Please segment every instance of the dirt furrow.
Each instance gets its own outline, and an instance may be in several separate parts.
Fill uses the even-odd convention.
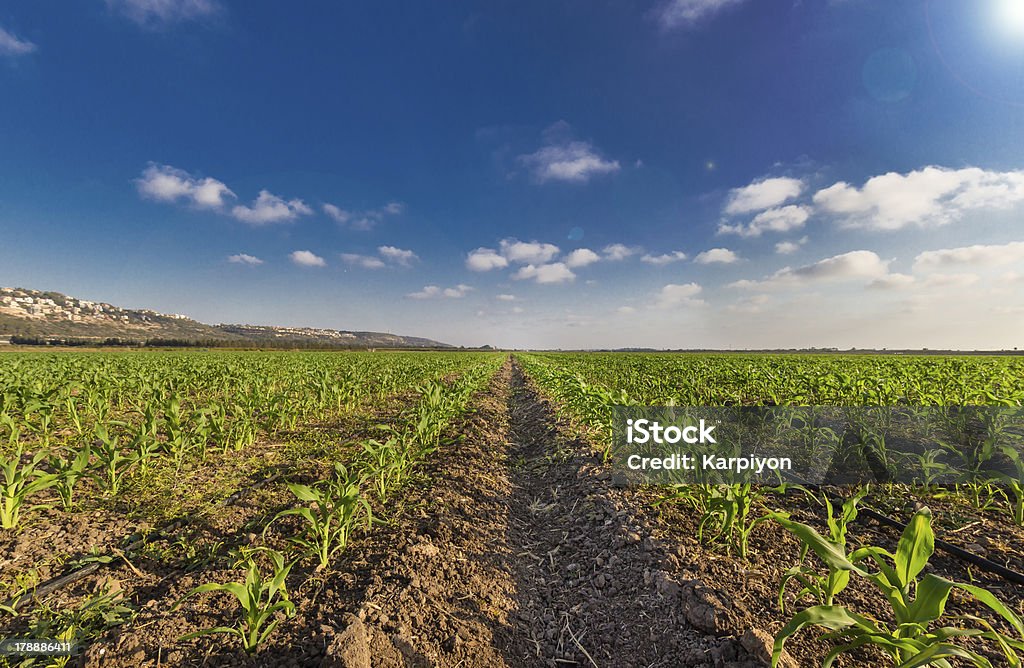
[[[372,577],[356,615],[345,617],[346,630],[329,646],[325,665],[374,667],[439,666],[478,668],[497,666],[702,666],[759,666],[732,636],[727,607],[699,582],[677,583],[662,567],[671,557],[649,537],[655,516],[627,490],[613,488],[610,477],[584,443],[566,439],[555,425],[555,414],[512,360],[497,374],[488,391],[475,400],[476,412],[464,427],[462,440],[445,448],[426,468],[432,483],[412,494],[402,520],[378,536],[376,557],[364,551]]]
[[[513,562],[517,609],[505,640],[508,654],[514,665],[579,666],[714,666],[751,664],[736,641],[714,635],[728,614],[702,586],[674,582],[661,567],[670,556],[650,538],[651,510],[633,501],[630,494],[613,486],[609,475],[583,443],[568,440],[556,429],[554,413],[517,366],[513,371],[509,411],[513,490],[507,542],[517,558]]]

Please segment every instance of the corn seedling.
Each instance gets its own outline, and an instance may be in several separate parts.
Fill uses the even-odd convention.
[[[373,439],[365,441],[361,444],[364,454],[368,461],[369,479],[375,492],[382,503],[386,502],[391,492],[403,484],[412,465],[409,446],[398,438],[392,437],[383,442]]]
[[[967,637],[991,641],[1012,667],[1021,665],[1016,651],[1024,650],[1024,622],[990,592],[978,586],[953,582],[930,573],[917,579],[935,550],[930,511],[923,509],[916,513],[906,527],[894,553],[875,546],[864,547],[847,556],[831,541],[804,524],[797,536],[833,571],[845,571],[862,578],[876,587],[889,603],[893,626],[837,605],[819,605],[808,608],[794,615],[777,635],[774,643],[772,665],[779,665],[786,640],[808,625],[824,627],[828,631],[823,637],[840,643],[825,656],[822,666],[830,666],[840,655],[865,646],[874,646],[890,658],[894,665],[908,668],[931,665],[949,668],[951,659],[962,659],[972,666],[991,668],[991,661],[975,651],[956,644],[954,639]],[[1014,631],[1012,637],[996,629],[991,623],[972,615],[945,615],[945,609],[952,589],[959,589],[993,612]],[[872,561],[878,570],[870,571],[859,564]]]
[[[952,467],[945,463],[937,460],[944,455],[944,450],[936,448],[925,449],[922,453],[911,453],[907,456],[917,462],[921,475],[920,483],[924,490],[931,491],[938,481],[948,477],[953,471]]]
[[[30,495],[51,487],[58,483],[55,475],[41,470],[38,466],[47,454],[42,450],[27,461],[23,462],[23,452],[20,447],[5,458],[0,458],[0,470],[4,476],[0,484],[0,529],[15,529],[18,525],[25,502]],[[38,505],[31,508],[46,507],[43,505]]]
[[[1011,446],[1002,446],[1002,451],[1014,466],[1015,472],[1011,474],[999,474],[999,478],[1003,483],[1005,487],[1002,494],[1007,503],[1011,518],[1017,526],[1024,527],[1024,458],[1018,450]]]
[[[770,519],[770,515],[757,515],[752,512],[769,494],[783,494],[790,488],[804,489],[798,486],[784,484],[773,488],[750,483],[722,484],[701,483],[675,485],[672,492],[657,503],[668,501],[685,501],[701,514],[698,530],[698,540],[712,544],[724,541],[729,551],[735,550],[740,558],[745,559],[748,552],[749,538],[758,525]]]
[[[288,484],[289,489],[299,501],[308,502],[308,506],[290,509],[278,513],[273,521],[285,516],[298,516],[306,522],[305,535],[290,539],[319,560],[318,570],[328,566],[333,555],[346,547],[351,533],[362,522],[368,528],[372,522],[371,508],[360,492],[360,479],[354,472],[350,473],[342,464],[335,464],[335,476],[330,479],[312,487],[299,484]]]
[[[79,480],[86,476],[89,468],[92,451],[90,446],[86,444],[71,455],[65,457],[58,454],[51,455],[48,459],[48,464],[55,474],[54,486],[61,500],[64,510],[72,510],[74,489]]]
[[[95,430],[94,453],[97,459],[98,467],[92,474],[97,483],[111,495],[117,495],[124,479],[138,460],[135,456],[124,455],[118,437],[110,435],[105,425],[97,424]]]
[[[264,549],[248,554],[243,561],[246,572],[245,582],[209,583],[196,587],[174,605],[176,609],[185,599],[198,594],[209,592],[222,592],[231,594],[238,602],[242,612],[234,626],[221,626],[188,634],[178,639],[182,641],[213,634],[225,634],[237,637],[246,653],[255,653],[279,625],[282,617],[291,618],[295,613],[295,607],[288,597],[285,581],[293,564],[286,564],[284,556],[274,550]],[[271,569],[266,577],[258,564],[258,553],[266,554],[270,561]]]
[[[795,582],[802,586],[795,597],[797,601],[807,595],[811,596],[821,605],[832,605],[836,596],[845,589],[849,582],[850,570],[829,568],[827,574],[823,575],[804,563],[814,538],[807,533],[809,527],[790,520],[787,513],[770,513],[771,518],[802,540],[800,563],[785,572],[780,583],[778,598],[778,603],[781,610],[785,610],[785,593],[787,585],[791,582]],[[844,502],[840,513],[836,515],[831,501],[826,494],[824,500],[827,516],[828,535],[825,539],[837,552],[847,555],[847,529],[849,524],[855,520],[858,512],[857,506],[867,493],[865,488]]]

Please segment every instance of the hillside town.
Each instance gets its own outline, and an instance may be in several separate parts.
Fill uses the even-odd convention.
[[[151,340],[166,345],[193,345],[200,341],[207,345],[271,345],[333,347],[344,348],[449,347],[444,343],[418,337],[407,337],[388,333],[338,330],[329,328],[283,327],[263,325],[231,324],[208,325],[179,314],[167,314],[148,309],[126,309],[103,302],[90,301],[54,292],[22,288],[0,287],[0,344],[11,344],[17,337],[22,344],[43,345],[107,341],[114,345],[139,344]]]
[[[26,318],[65,320],[75,322],[95,321],[116,323],[147,322],[155,318],[169,318],[177,320],[191,320],[185,316],[177,314],[163,314],[149,310],[127,310],[110,304],[74,298],[57,293],[17,288],[1,287],[0,292],[0,314]]]

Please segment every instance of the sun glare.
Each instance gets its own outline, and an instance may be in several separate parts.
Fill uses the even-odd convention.
[[[996,0],[996,19],[1004,31],[1024,39],[1024,0]]]

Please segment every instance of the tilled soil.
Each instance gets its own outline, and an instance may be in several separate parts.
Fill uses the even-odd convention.
[[[733,637],[716,637],[716,631],[730,632],[727,609],[702,582],[677,583],[665,570],[670,555],[651,538],[652,517],[648,509],[633,503],[625,492],[612,486],[611,480],[583,443],[568,440],[554,427],[552,411],[516,368],[512,370],[510,449],[515,465],[512,475],[514,490],[508,544],[518,550],[511,568],[517,583],[515,621],[503,635],[512,665],[669,666],[724,666],[756,665]]]
[[[328,656],[360,656],[364,641],[373,666],[759,666],[734,638],[714,636],[715,625],[727,626],[728,610],[701,583],[678,584],[661,568],[667,554],[650,540],[650,520],[603,476],[583,443],[566,441],[552,425],[551,407],[541,401],[517,367],[506,365],[487,394],[475,403],[481,408],[465,432],[466,440],[449,448],[430,470],[434,482],[392,536],[396,550],[375,565],[373,580],[345,638],[329,648]]]
[[[557,425],[554,411],[511,359],[472,403],[474,410],[457,427],[458,437],[435,453],[422,468],[420,480],[379,512],[387,521],[355,538],[327,572],[314,572],[307,563],[294,569],[288,584],[298,615],[283,622],[256,655],[243,655],[226,635],[179,641],[180,635],[233,622],[236,604],[225,595],[199,595],[172,609],[174,601],[201,582],[238,580],[240,574],[220,564],[195,572],[149,572],[142,563],[143,578],[123,564],[97,576],[137,581],[129,599],[141,612],[132,623],[111,632],[90,647],[80,663],[90,666],[329,666],[351,668],[423,666],[479,667],[502,666],[709,666],[737,668],[764,664],[766,634],[748,628],[750,620],[736,614],[726,593],[701,580],[679,578],[681,556],[673,545],[655,539],[657,515],[633,490],[619,488],[586,443],[569,438]],[[273,530],[267,540],[277,546]],[[96,586],[86,580],[78,588]]]

